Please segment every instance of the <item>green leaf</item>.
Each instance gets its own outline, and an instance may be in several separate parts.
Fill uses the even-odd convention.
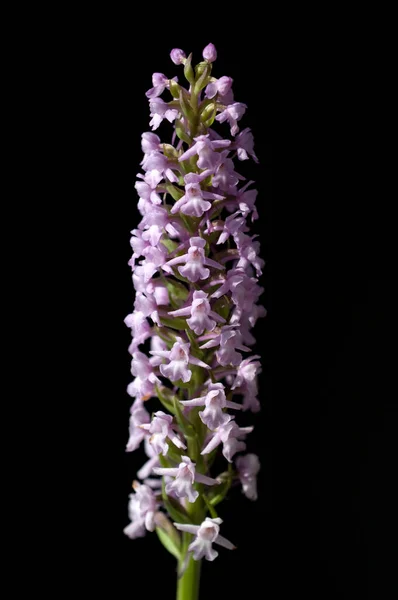
[[[172,93],[173,98],[178,99],[181,90],[181,86],[175,81],[174,80],[170,80],[169,83],[169,87],[171,95]]]
[[[216,104],[214,104],[214,106],[213,111],[209,114],[211,115],[207,117],[206,120],[203,118],[203,122],[206,128],[210,128],[214,121],[216,116],[217,108]]]
[[[168,443],[169,446],[168,451],[168,457],[173,461],[178,464],[181,462],[181,456],[182,452],[186,453],[185,452],[184,450],[179,448],[169,439],[167,443]]]
[[[170,159],[178,160],[178,153],[176,149],[170,144],[164,143],[162,144],[163,150],[163,152],[166,157]]]
[[[170,466],[170,464],[166,457],[161,454],[160,453],[158,457],[161,467],[165,468],[169,468]]]
[[[201,76],[205,70],[207,70],[209,66],[211,72],[212,65],[210,64],[206,61],[201,61],[203,62],[198,63],[195,68],[196,76],[197,78]]]
[[[184,75],[188,82],[193,85],[195,82],[195,77],[193,69],[191,64],[192,58],[192,53],[191,53],[186,60],[184,67]]]
[[[196,337],[190,328],[186,328],[185,331],[191,345],[191,349],[193,349],[200,352]]]
[[[172,317],[168,318],[162,316],[160,319],[161,323],[165,326],[180,331],[180,332],[186,328],[186,320],[183,318]]]
[[[212,310],[227,320],[230,312],[231,303],[229,299],[226,295],[222,295],[214,304]]]
[[[211,469],[210,468],[214,462],[216,457],[218,453],[218,447],[217,447],[210,453],[204,456],[204,457],[206,460],[207,469]]]
[[[159,460],[161,467],[168,468],[173,465],[172,462],[179,464],[181,461],[181,450],[175,446],[175,445],[169,438],[167,442],[169,447],[167,454],[167,458],[161,454],[158,455]],[[170,463],[168,459],[170,459]],[[164,479],[163,481],[162,483],[164,483]]]
[[[205,121],[210,118],[213,113],[214,109],[214,102],[210,101],[211,102],[208,101],[202,105],[201,106],[200,115],[201,121]]]
[[[167,191],[172,197],[175,201],[177,201],[184,195],[184,191],[178,188],[172,184],[171,183],[167,183],[165,187],[166,187]]]
[[[201,90],[207,85],[209,81],[209,77],[211,70],[211,66],[209,63],[205,63],[205,65],[201,74],[194,87],[194,93],[198,95]],[[198,68],[197,72],[198,74],[199,70]]]
[[[170,299],[172,304],[176,304],[178,306],[184,302],[185,302],[188,296],[189,292],[186,286],[173,279],[167,276],[164,280],[164,282],[168,291]]]
[[[176,120],[175,123],[175,127],[176,135],[177,135],[179,139],[183,141],[189,145],[192,143],[192,139],[190,137],[186,132],[180,120]]]
[[[212,518],[218,518],[218,516],[217,512],[207,498],[205,494],[202,495],[204,496],[202,496],[208,509],[210,513]]]
[[[157,397],[166,410],[167,410],[173,414],[175,414],[174,409],[174,405],[173,401],[165,391],[167,388],[161,387],[155,384],[155,388]]]
[[[195,119],[195,114],[193,109],[191,105],[186,97],[182,91],[181,91],[179,99],[182,112],[187,119],[192,123]]]
[[[174,251],[178,246],[178,243],[177,243],[170,239],[166,238],[164,239],[162,239],[161,242],[166,248],[169,252],[170,253]]]
[[[167,550],[179,561],[181,560],[181,550],[180,552],[181,541],[178,545],[176,542],[176,539],[169,536],[164,530],[159,527],[156,527],[156,532],[158,536],[160,541]]]
[[[174,395],[173,402],[173,406],[174,414],[176,415],[176,419],[183,432],[185,436],[192,436],[196,434],[194,430],[187,419],[184,415],[182,411],[181,405],[177,397]]]
[[[160,327],[156,325],[155,325],[153,329],[154,333],[162,339],[166,344],[169,350],[170,350],[173,345],[175,342],[175,337],[170,331],[165,328]]]
[[[220,503],[225,497],[229,490],[231,486],[233,474],[232,466],[229,463],[228,467],[228,471],[223,473],[218,477],[222,479],[222,483],[218,486],[215,486],[209,491],[212,496],[210,500],[210,503],[213,507]]]

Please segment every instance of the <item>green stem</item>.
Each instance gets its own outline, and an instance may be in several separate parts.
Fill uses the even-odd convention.
[[[182,576],[178,579],[177,586],[177,593],[176,600],[199,600],[200,571],[201,569],[201,560],[195,561],[191,556],[187,567]],[[179,570],[182,566],[186,555],[186,552],[192,536],[189,534],[183,533],[183,550],[182,555],[183,557],[179,565]]]

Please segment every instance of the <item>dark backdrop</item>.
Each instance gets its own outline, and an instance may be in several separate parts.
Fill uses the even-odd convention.
[[[392,457],[396,438],[396,385],[395,381],[396,309],[393,224],[385,210],[386,191],[376,166],[379,153],[367,115],[372,115],[368,92],[379,78],[367,53],[343,52],[334,46],[315,48],[304,40],[285,53],[284,43],[270,45],[259,33],[201,35],[156,33],[151,39],[125,38],[99,31],[70,59],[67,51],[59,66],[66,78],[59,90],[65,108],[57,118],[70,145],[62,155],[65,176],[63,212],[56,218],[68,223],[65,239],[68,249],[58,269],[70,277],[60,291],[66,306],[64,326],[74,343],[67,364],[68,377],[58,372],[70,393],[64,410],[68,417],[66,460],[62,473],[62,513],[69,516],[63,531],[72,538],[72,549],[66,560],[66,581],[90,596],[97,590],[109,598],[148,597],[174,598],[174,563],[152,534],[133,542],[122,535],[127,520],[127,498],[142,454],[125,455],[130,401],[125,389],[130,380],[128,347],[131,334],[122,321],[132,308],[133,296],[130,268],[130,231],[138,223],[134,182],[141,158],[140,134],[148,129],[149,113],[145,96],[153,71],[183,75],[167,56],[174,45],[193,52],[197,62],[203,47],[212,40],[220,54],[213,74],[233,76],[236,99],[249,105],[242,124],[253,128],[260,165],[245,166],[246,174],[257,181],[260,219],[256,224],[266,265],[262,281],[268,317],[255,328],[264,367],[260,380],[262,411],[255,419],[256,428],[249,441],[249,449],[260,454],[259,500],[252,504],[237,492],[221,507],[225,534],[239,546],[235,553],[221,552],[216,562],[204,566],[202,588],[203,598],[282,598],[301,595],[308,598],[394,597],[394,556],[392,522],[396,497],[393,492],[396,464]]]

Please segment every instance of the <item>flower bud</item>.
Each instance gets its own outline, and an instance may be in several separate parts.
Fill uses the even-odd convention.
[[[198,77],[200,77],[203,73],[209,66],[208,62],[204,61],[199,63],[198,63],[195,68],[197,78]]]
[[[216,106],[214,102],[212,102],[204,109],[201,115],[201,120],[204,122],[208,120],[213,114],[213,112],[215,117],[215,110]]]
[[[180,85],[175,81],[174,80],[170,80],[169,85],[170,93],[172,94],[173,98],[179,98],[180,93],[181,89]]]
[[[178,65],[183,64],[185,63],[186,57],[184,51],[178,48],[174,48],[170,53],[170,57],[174,64]]]
[[[217,87],[218,93],[222,96],[226,95],[230,90],[233,82],[233,79],[229,77],[225,76],[224,76],[219,79],[217,83]]]
[[[217,56],[217,52],[215,46],[211,43],[210,42],[204,49],[202,54],[204,59],[208,61],[209,62],[213,62],[216,60]]]

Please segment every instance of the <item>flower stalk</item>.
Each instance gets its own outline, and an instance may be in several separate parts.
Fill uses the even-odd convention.
[[[192,536],[184,532],[182,544],[183,551],[182,553],[183,557],[178,565],[178,571],[182,573],[180,577],[177,580],[177,591],[176,600],[198,600],[200,587],[201,560],[195,560],[190,556],[188,554],[188,548],[191,542]],[[187,558],[188,556],[188,562],[186,565]]]

